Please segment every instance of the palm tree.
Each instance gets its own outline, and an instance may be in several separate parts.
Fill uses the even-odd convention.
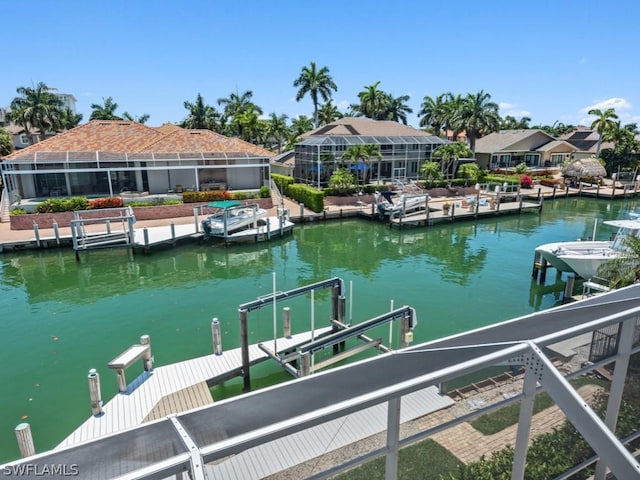
[[[103,97],[103,105],[97,104],[91,104],[92,112],[90,116],[90,120],[122,120],[121,117],[116,115],[114,111],[118,109],[118,104],[113,101],[112,97],[107,97],[105,100]]]
[[[439,163],[434,161],[426,161],[421,165],[420,170],[421,177],[427,181],[438,180],[442,178],[442,174],[441,167]]]
[[[512,116],[506,115],[500,122],[500,130],[515,130],[530,129],[529,124],[532,118],[524,116],[519,120]]]
[[[625,249],[621,251],[619,256],[613,258],[603,263],[598,269],[598,276],[607,279],[612,288],[618,288],[632,284],[640,280],[640,238],[636,236],[627,236],[624,240]]]
[[[369,176],[368,172],[371,170],[371,166],[368,161],[373,157],[380,159],[382,158],[382,154],[378,145],[368,144],[359,144],[351,146],[344,151],[341,158],[343,160],[348,160],[352,163],[356,162],[356,168],[358,172],[360,170],[359,165],[363,165],[363,185],[366,184]]]
[[[181,124],[182,128],[195,129],[208,129],[214,131],[218,131],[219,114],[214,107],[205,104],[203,98],[199,92],[194,103],[186,101],[184,103],[184,108],[188,110],[189,114],[185,120]]]
[[[138,117],[133,116],[127,112],[123,112],[123,119],[130,121],[135,122],[142,124],[144,124],[149,120],[150,116],[149,114],[144,114]]]
[[[256,119],[263,114],[263,110],[252,101],[253,92],[248,90],[241,94],[238,92],[232,93],[226,98],[219,98],[217,101],[218,105],[224,107],[222,116],[225,123],[228,123],[227,134],[245,139],[246,134],[243,134],[243,126],[248,126],[254,121],[248,122],[255,114]]]
[[[594,129],[599,134],[596,153],[596,158],[599,158],[602,140],[603,136],[611,130],[615,129],[615,124],[614,120],[618,119],[618,116],[613,108],[608,108],[603,111],[599,109],[592,109],[588,111],[588,114],[598,116],[591,124],[591,129]]]
[[[337,91],[337,87],[329,73],[328,67],[323,67],[318,70],[314,61],[311,61],[309,67],[303,67],[299,77],[294,81],[293,86],[299,88],[296,97],[296,102],[302,100],[306,94],[310,94],[314,109],[314,127],[318,128],[318,97],[320,96],[326,103],[331,97],[331,91]]]
[[[365,90],[358,93],[358,98],[360,99],[360,103],[351,105],[352,110],[358,114],[374,120],[382,120],[386,119],[389,101],[390,96],[385,92],[377,88],[381,81],[378,81],[369,86],[364,86]]]
[[[276,113],[271,113],[268,125],[268,135],[276,141],[278,148],[278,153],[281,153],[283,144],[286,140],[286,136],[288,131],[287,121],[288,117],[284,114],[278,116]]]
[[[440,146],[433,151],[432,158],[441,159],[440,167],[442,173],[447,172],[454,175],[460,158],[468,158],[473,157],[473,153],[465,143],[461,142],[454,142],[456,143],[445,144]]]
[[[313,120],[305,115],[300,115],[292,120],[292,124],[291,127],[296,136],[298,136],[311,130],[314,128]]]
[[[343,115],[333,103],[330,99],[320,107],[318,111],[318,118],[319,126],[325,125],[343,117]]]
[[[67,107],[62,112],[60,120],[60,128],[63,130],[68,130],[74,128],[79,125],[82,120],[83,116],[82,114],[78,114],[74,113],[71,109]]]
[[[58,97],[51,93],[49,88],[43,82],[39,82],[34,88],[28,87],[18,87],[16,91],[20,96],[13,99],[10,105],[9,119],[22,126],[31,137],[33,143],[35,143],[35,136],[30,131],[31,127],[37,129],[40,133],[40,140],[44,139],[47,131],[51,131],[59,129],[61,121],[62,111],[62,103]]]
[[[406,103],[410,99],[410,95],[405,95],[398,97],[393,97],[389,94],[387,106],[386,119],[389,120],[400,123],[407,124],[407,114],[414,112]]]
[[[420,116],[420,127],[432,127],[434,135],[440,136],[443,129],[446,123],[446,111],[444,99],[444,94],[440,94],[435,99],[429,96],[425,96],[418,115]]]
[[[453,123],[460,131],[464,130],[469,140],[469,145],[471,150],[475,155],[475,145],[476,139],[484,135],[499,130],[500,118],[498,112],[499,107],[496,103],[490,101],[491,96],[482,90],[475,94],[468,94],[464,100],[459,110],[455,115],[453,119]]]

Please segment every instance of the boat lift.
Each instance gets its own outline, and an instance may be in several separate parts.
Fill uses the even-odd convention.
[[[382,345],[382,338],[374,339],[370,338],[365,334],[369,330],[398,319],[401,319],[401,348],[408,346],[413,337],[412,330],[418,324],[415,308],[404,306],[355,325],[344,323],[345,312],[344,281],[338,277],[333,278],[283,292],[275,292],[239,306],[239,313],[241,340],[243,391],[250,391],[250,371],[248,336],[248,312],[270,305],[274,306],[274,329],[275,331],[275,306],[278,301],[310,293],[313,299],[315,289],[332,288],[332,297],[331,330],[321,333],[317,337],[281,352],[277,347],[274,331],[274,344],[272,349],[260,342],[259,347],[295,377],[302,377],[350,357],[370,348],[376,348],[383,352],[389,352],[392,348]],[[330,358],[315,364],[313,358],[315,353],[332,346],[334,355]],[[357,337],[365,343],[345,350],[346,341]]]

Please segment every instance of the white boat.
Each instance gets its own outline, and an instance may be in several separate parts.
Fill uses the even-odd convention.
[[[599,267],[607,261],[617,257],[626,251],[625,239],[629,236],[640,236],[640,220],[615,220],[602,222],[603,224],[619,229],[611,241],[576,241],[556,242],[538,246],[535,251],[552,266],[563,272],[573,272],[587,280],[597,276]]]
[[[398,196],[394,201],[390,195],[384,195],[388,192],[376,192],[375,197],[378,212],[380,216],[396,216],[402,214],[406,214],[426,208],[427,202],[430,197],[426,194],[409,195],[404,193]]]
[[[201,222],[205,238],[212,236],[225,236],[248,228],[257,226],[259,220],[264,219],[267,215],[267,211],[258,207],[257,205],[232,205],[228,203],[220,211],[208,217]],[[213,207],[217,206],[214,201]]]

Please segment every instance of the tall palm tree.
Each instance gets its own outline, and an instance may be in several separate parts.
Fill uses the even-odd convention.
[[[308,93],[313,103],[314,111],[313,119],[315,128],[318,128],[318,113],[319,95],[326,103],[331,97],[331,91],[337,91],[337,87],[329,73],[329,69],[325,66],[317,70],[316,63],[312,61],[309,67],[303,67],[299,77],[294,81],[293,86],[299,88],[296,97],[296,101],[302,100]]]
[[[313,120],[305,115],[300,115],[292,120],[291,128],[297,137],[298,136],[311,130],[314,128]]]
[[[283,145],[287,138],[288,129],[287,122],[288,117],[284,114],[278,116],[276,113],[271,113],[268,125],[268,133],[269,137],[276,141],[277,145],[277,152],[281,154]]]
[[[514,116],[506,115],[500,122],[500,130],[516,130],[529,129],[529,123],[531,122],[531,118],[526,116],[521,117],[518,121]]]
[[[368,161],[373,157],[381,160],[382,156],[379,145],[367,144],[358,144],[351,146],[345,150],[341,157],[342,160],[347,160],[351,163],[356,163],[356,171],[360,171],[359,165],[363,166],[362,171],[363,185],[367,183],[369,176],[369,171],[371,170],[371,166]]]
[[[462,130],[466,131],[471,151],[475,154],[475,147],[476,139],[484,135],[499,130],[500,118],[498,112],[499,106],[494,102],[490,101],[491,96],[482,90],[475,94],[468,94],[459,110],[453,119],[453,123]]]
[[[252,101],[253,93],[250,89],[241,94],[237,91],[231,93],[227,98],[219,98],[217,101],[218,105],[223,107],[223,111],[222,116],[225,123],[227,123],[227,134],[245,139],[243,135],[243,125],[249,126],[254,121],[248,122],[248,120],[255,115],[256,119],[263,114],[263,110]]]
[[[382,120],[386,119],[390,96],[385,92],[377,88],[381,81],[378,81],[373,84],[363,88],[366,88],[357,95],[360,101],[360,104],[352,104],[351,108],[358,114],[374,120]]]
[[[446,112],[444,98],[444,93],[434,98],[427,96],[424,97],[418,116],[421,117],[419,125],[422,127],[431,127],[435,136],[440,136],[443,129],[446,123]]]
[[[45,83],[40,82],[34,87],[18,87],[16,91],[20,96],[13,99],[10,105],[9,119],[22,126],[35,144],[35,135],[31,132],[31,128],[37,129],[40,133],[40,140],[44,139],[47,131],[52,131],[60,128],[62,112],[62,103],[60,99],[52,93]]]
[[[343,114],[338,110],[337,106],[333,104],[331,100],[329,100],[321,105],[318,111],[318,118],[319,126],[325,125],[343,117]]]
[[[398,97],[394,97],[389,94],[387,105],[386,119],[389,120],[400,123],[407,124],[407,114],[411,113],[414,111],[405,103],[409,101],[410,97],[409,95],[405,95]]]
[[[182,128],[195,129],[207,129],[215,131],[218,131],[219,120],[220,116],[214,107],[205,104],[204,99],[199,92],[194,103],[186,101],[184,103],[184,108],[190,112],[187,117],[181,124]]]
[[[455,171],[459,158],[469,158],[473,156],[473,153],[465,143],[461,142],[455,142],[448,144],[444,144],[440,146],[433,151],[432,158],[441,159],[440,166],[442,173],[448,172],[452,175],[456,173]]]
[[[105,100],[103,97],[103,105],[97,104],[91,104],[92,112],[90,116],[90,120],[122,120],[122,118],[114,113],[118,109],[118,104],[114,102],[112,97],[108,96]]]
[[[599,134],[596,153],[596,158],[599,158],[603,135],[614,129],[616,125],[614,120],[618,120],[618,116],[613,108],[608,108],[604,110],[596,109],[592,109],[588,111],[588,115],[595,115],[597,118],[591,123],[591,129],[594,129]]]
[[[455,94],[448,92],[445,97],[445,128],[452,131],[452,138],[454,142],[457,141],[459,134],[465,129],[456,120],[464,105],[465,99],[461,94]]]

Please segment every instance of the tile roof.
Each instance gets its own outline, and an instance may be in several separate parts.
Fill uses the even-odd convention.
[[[305,133],[300,137],[305,138],[310,136],[327,135],[347,135],[370,136],[432,136],[427,132],[392,121],[384,121],[374,120],[362,117],[344,117],[340,119],[314,130]]]
[[[94,120],[6,156],[3,160],[13,159],[38,152],[87,152],[92,151],[124,153],[179,152],[210,152],[239,153],[260,156],[273,157],[272,152],[239,139],[226,137],[208,130],[188,130],[175,126],[164,125],[158,128],[150,127],[132,121],[112,121]]]
[[[600,135],[594,130],[583,128],[577,130],[560,136],[559,138],[564,140],[575,146],[579,151],[595,153],[597,149],[597,143]],[[610,148],[614,148],[614,143],[610,142],[602,142],[601,149]]]

